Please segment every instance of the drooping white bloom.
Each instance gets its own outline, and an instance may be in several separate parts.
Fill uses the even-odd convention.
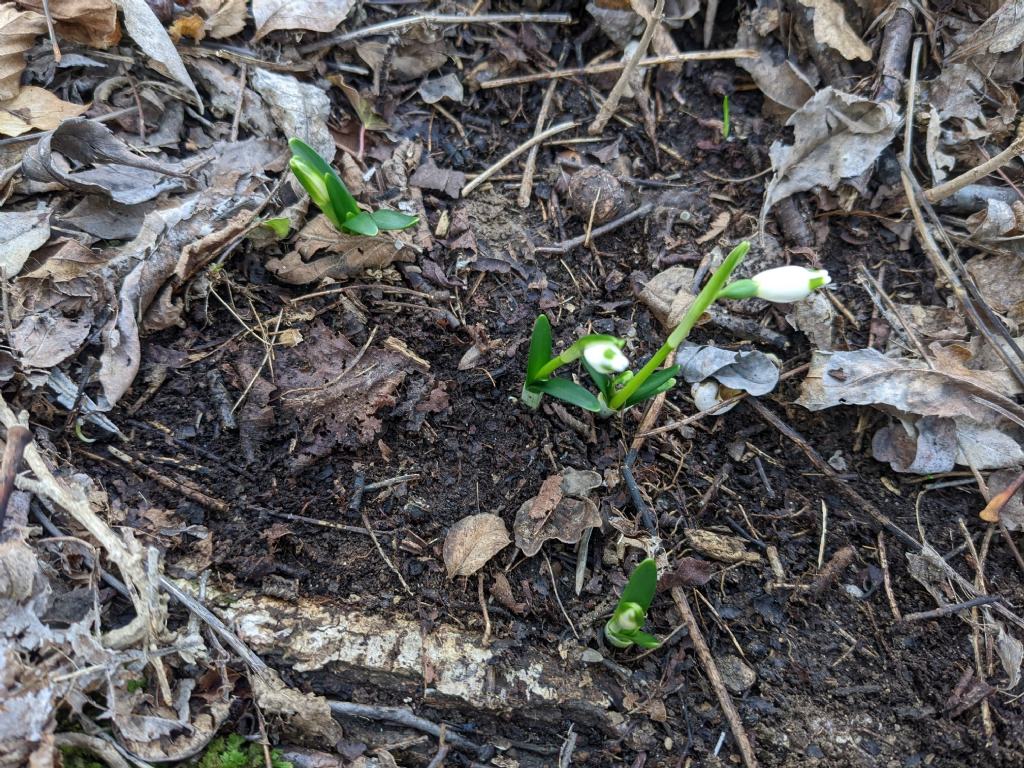
[[[629,367],[629,360],[615,343],[608,341],[596,341],[587,345],[583,351],[584,358],[591,367],[600,373],[607,375],[621,373]]]
[[[724,401],[719,383],[711,378],[692,384],[691,395],[698,410],[707,412]],[[737,403],[736,402],[715,411],[714,415],[721,415],[733,409]]]
[[[816,289],[829,284],[831,280],[827,270],[814,270],[799,266],[792,265],[770,269],[759,273],[751,278],[756,287],[754,296],[772,302],[787,303],[798,301],[807,297]]]

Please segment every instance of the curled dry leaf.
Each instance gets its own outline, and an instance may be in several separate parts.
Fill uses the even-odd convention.
[[[859,59],[863,61],[870,61],[872,57],[871,50],[863,41],[850,25],[846,19],[842,5],[836,0],[799,0],[803,5],[814,9],[813,28],[815,40],[836,50],[845,58],[849,60]]]
[[[1024,324],[1024,260],[1016,253],[998,253],[990,255],[980,254],[973,257],[967,262],[966,267],[983,298],[995,311],[1017,324]]]
[[[89,105],[67,103],[45,89],[34,86],[24,86],[14,98],[0,105],[0,134],[11,136],[18,136],[34,129],[48,131],[57,128],[63,120],[81,115],[88,109]]]
[[[511,542],[505,523],[499,516],[488,513],[467,516],[452,526],[447,535],[443,547],[443,556],[449,578],[471,575],[484,566],[490,559]]]
[[[331,32],[348,16],[354,4],[354,0],[253,0],[252,9],[256,30],[253,40],[257,41],[269,33],[279,30],[300,30],[326,33]]]
[[[181,180],[189,177],[176,166],[160,162],[135,154],[105,126],[84,118],[77,117],[63,121],[52,133],[41,138],[37,144],[25,153],[22,165],[26,178],[45,183],[56,182],[83,194],[97,194],[123,204],[130,205],[153,199],[163,192],[185,188]],[[65,169],[72,164],[77,166],[94,165],[91,169],[71,171]]]
[[[831,303],[822,291],[816,291],[807,298],[794,304],[791,310],[786,316],[787,322],[795,328],[805,334],[813,349],[824,350],[830,350],[833,345],[833,328],[835,313]]]
[[[762,37],[755,32],[749,20],[740,23],[738,34],[737,47],[757,50],[758,56],[753,59],[736,59],[736,65],[749,73],[761,92],[769,99],[792,111],[798,110],[814,95],[817,76],[803,72],[794,61],[791,61],[782,45],[772,40]]]
[[[774,175],[766,191],[761,214],[762,230],[764,217],[777,202],[795,193],[821,187],[835,191],[842,181],[855,179],[872,166],[881,153],[892,141],[901,120],[895,103],[877,102],[828,87],[818,92],[790,117],[786,124],[794,128],[794,141],[790,145],[777,140],[771,145],[770,152]]]
[[[779,380],[779,366],[767,355],[759,351],[734,351],[684,342],[677,353],[676,361],[681,367],[680,373],[687,383],[692,383],[713,378],[729,389],[744,391],[756,397],[772,392]]]
[[[43,16],[32,11],[20,10],[11,3],[5,3],[0,6],[0,102],[14,98],[20,90],[20,76],[26,66],[25,55],[34,45],[36,37],[46,32],[46,24]]]
[[[204,18],[203,31],[205,35],[216,39],[220,39],[237,34],[244,29],[248,10],[246,0],[199,0],[191,5],[203,13]]]
[[[600,526],[602,521],[596,504],[587,497],[591,491],[602,484],[601,476],[596,472],[588,470],[583,471],[570,468],[549,477],[543,483],[537,496],[523,503],[517,512],[513,527],[516,545],[528,556],[534,556],[547,540],[556,539],[568,544],[577,544],[586,529]]]

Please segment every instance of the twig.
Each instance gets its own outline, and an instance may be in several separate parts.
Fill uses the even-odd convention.
[[[2,531],[5,522],[7,510],[10,498],[15,488],[15,479],[22,460],[26,446],[32,441],[32,435],[29,429],[21,425],[9,426],[7,431],[6,442],[0,467],[0,531]]]
[[[824,499],[821,499],[822,521],[821,532],[819,544],[817,566],[820,571],[823,566],[827,531],[828,509]]]
[[[386,555],[370,525],[365,511],[361,511],[361,515],[362,521],[374,544],[381,558],[395,574],[408,595],[413,596],[413,592],[398,569]]]
[[[1002,509],[1024,484],[1024,471],[1022,471],[1004,490],[993,496],[979,514],[980,519],[989,523],[995,523],[999,522]]]
[[[237,141],[245,96],[247,92],[247,85],[248,65],[243,62],[240,66],[238,78],[239,88],[239,95],[236,103],[229,136],[229,140],[232,144]]]
[[[399,18],[368,26],[360,29],[323,39],[299,48],[300,53],[307,54],[364,37],[384,34],[419,24],[435,24],[439,25],[452,24],[531,23],[571,24],[574,20],[570,14],[552,13],[524,13],[469,15],[458,15],[434,13],[425,13],[420,15]]]
[[[664,6],[664,0],[655,0],[654,10],[646,18],[646,27],[638,45],[626,63],[615,85],[602,106],[597,116],[588,129],[588,133],[593,136],[601,133],[617,109],[619,102],[640,62],[645,57],[656,28],[660,25]],[[636,11],[635,0],[630,0],[630,3]]]
[[[851,545],[846,545],[836,552],[823,567],[819,566],[819,572],[811,587],[811,593],[816,596],[820,595],[831,585],[837,582],[852,562],[856,554],[855,548]]]
[[[928,620],[942,617],[980,606],[989,605],[1000,601],[999,596],[983,595],[963,602],[957,603],[947,604],[931,610],[908,614],[903,617],[902,621],[909,622]]]
[[[631,212],[593,230],[590,234],[591,239],[600,236],[646,216],[654,209],[654,204],[646,203]],[[551,246],[541,246],[534,249],[536,253],[564,254],[584,244],[588,235],[583,235]]]
[[[527,208],[530,204],[537,158],[539,151],[539,143],[530,149],[525,162],[517,201],[520,208]],[[534,136],[540,135],[549,113],[557,85],[557,81],[552,81],[546,89],[536,121]],[[561,60],[569,49],[567,46]]]
[[[51,44],[53,55],[56,63],[60,63],[62,59],[62,54],[58,44],[55,30],[49,4],[49,0],[42,0],[42,8]]]
[[[911,70],[907,93],[907,102],[905,110],[904,155],[904,162],[909,166],[911,161],[912,153],[913,117],[916,101],[916,89],[922,40],[919,38],[914,41],[911,62]],[[911,25],[913,20],[911,16]]]
[[[515,158],[554,135],[564,132],[577,126],[576,122],[571,121],[559,124],[536,135],[499,159],[492,165],[466,184],[461,191],[461,196],[465,197],[495,174]]]
[[[687,600],[685,593],[681,587],[673,587],[670,594],[688,629],[690,640],[717,697],[730,727],[746,768],[757,768],[758,762],[739,715],[725,686],[713,657]]]
[[[577,734],[574,729],[574,724],[570,724],[566,737],[559,751],[559,759],[558,768],[570,768],[571,763],[577,740]]]
[[[427,766],[427,768],[442,768],[443,765],[450,749],[445,739],[446,735],[446,728],[443,723],[440,728],[438,747],[434,757]]]
[[[1007,148],[982,164],[949,181],[927,190],[924,194],[925,199],[934,204],[954,194],[961,189],[980,180],[1013,160],[1024,152],[1024,120],[1018,126],[1017,136]]]
[[[614,62],[606,62],[580,67],[491,80],[480,84],[481,89],[489,89],[555,79],[559,79],[618,71],[626,68],[626,62],[621,60]],[[637,66],[642,68],[692,61],[723,60],[745,58],[757,58],[758,52],[751,49],[725,49],[717,51],[707,51],[685,52],[662,56],[641,58]]]
[[[883,585],[893,616],[896,621],[902,621],[902,615],[897,603],[893,589],[886,547],[884,532],[878,530],[877,537],[877,541],[879,565],[882,572],[883,581]]]
[[[444,727],[417,715],[408,709],[400,707],[367,705],[350,702],[336,701],[330,700],[329,705],[333,714],[351,717],[360,717],[373,720],[389,722],[418,730],[440,738]],[[480,751],[480,746],[456,733],[446,729],[444,735],[446,742],[459,749],[474,753]]]
[[[53,735],[53,744],[59,748],[65,748],[84,751],[92,754],[102,759],[109,768],[131,768],[131,764],[123,758],[111,743],[102,738],[83,733],[69,732],[62,732]]]
[[[637,454],[636,450],[630,449],[622,466],[622,476],[625,483],[631,500],[647,530],[657,539],[657,525],[652,511],[641,495],[632,470]]]
[[[478,574],[478,598],[483,616],[484,622],[484,631],[481,643],[485,647],[490,643],[491,626],[487,604],[484,592],[483,572],[481,570]]]
[[[552,584],[552,588],[558,605],[563,615],[570,627],[576,639],[579,641],[580,637],[576,629],[563,604],[559,594],[555,577],[547,554],[542,552],[544,557]]]

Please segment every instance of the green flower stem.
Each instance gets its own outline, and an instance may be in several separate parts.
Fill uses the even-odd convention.
[[[750,246],[749,242],[744,242],[735,247],[726,258],[721,266],[712,276],[691,305],[681,321],[665,342],[637,374],[614,396],[609,404],[609,409],[620,410],[624,404],[633,394],[664,362],[668,357],[687,337],[700,318],[719,295],[730,275],[746,255]]]
[[[549,378],[557,369],[578,359],[578,355],[567,360],[562,357],[574,348],[571,347],[564,352],[551,360],[541,368],[536,377],[538,381]]]

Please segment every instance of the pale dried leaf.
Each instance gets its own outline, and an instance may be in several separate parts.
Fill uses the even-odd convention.
[[[443,557],[449,577],[468,576],[479,570],[495,555],[511,542],[505,523],[499,516],[488,513],[482,513],[465,517],[453,525],[446,536],[443,547]]]
[[[799,0],[803,5],[814,9],[813,28],[815,39],[839,52],[843,57],[849,60],[859,59],[865,61],[871,61],[871,50],[847,22],[842,5],[836,0]]]
[[[462,82],[456,74],[450,73],[439,78],[426,80],[420,87],[418,92],[425,103],[434,104],[446,98],[456,103],[461,103],[464,95]]]
[[[793,304],[791,311],[786,315],[787,322],[793,327],[805,334],[813,349],[824,350],[830,350],[833,345],[833,326],[835,314],[831,303],[822,291],[816,291],[806,299]]]
[[[955,167],[955,158],[939,149],[941,134],[941,126],[942,118],[934,105],[930,105],[925,147],[927,160],[932,174],[933,183],[938,184],[948,176],[948,172]]]
[[[768,98],[793,112],[803,106],[814,94],[817,81],[816,75],[803,72],[789,57],[782,45],[771,39],[763,38],[754,31],[750,21],[744,20],[739,26],[737,47],[754,49],[759,53],[755,59],[741,58],[736,60],[736,65],[748,72],[761,92]]]
[[[20,76],[26,66],[25,55],[34,45],[36,37],[46,32],[46,24],[43,16],[32,11],[20,10],[11,3],[4,3],[0,8],[0,102],[14,98],[20,90]]]
[[[1014,689],[1020,681],[1021,673],[1021,666],[1024,661],[1024,645],[1021,641],[1007,633],[1003,623],[998,623],[999,631],[996,642],[996,650],[1003,668],[1007,675],[1008,681],[1006,688],[1010,690]]]
[[[777,202],[795,193],[819,187],[835,191],[842,181],[852,181],[873,165],[882,152],[892,141],[901,119],[895,104],[887,102],[876,102],[828,87],[818,92],[788,119],[787,125],[794,127],[794,141],[790,145],[778,140],[772,144],[770,150],[774,175],[766,191],[761,214],[762,229],[764,217]]]
[[[44,210],[33,212],[0,212],[0,275],[10,279],[18,275],[31,253],[46,243],[50,235],[50,211]]]
[[[728,388],[759,396],[769,393],[775,388],[779,378],[779,366],[767,355],[759,351],[735,351],[685,342],[679,349],[675,361],[681,367],[680,374],[686,382],[693,383],[712,378]]]
[[[257,68],[252,72],[251,81],[254,88],[270,107],[272,118],[287,138],[297,137],[313,148],[329,163],[333,160],[337,148],[326,124],[332,109],[329,97],[324,91],[312,84],[302,82],[292,76]]]
[[[966,267],[983,298],[995,312],[1005,316],[1015,323],[1020,324],[1024,323],[1024,259],[1015,254],[1008,253],[998,254],[979,254],[967,261]]]
[[[948,59],[952,61],[967,61],[982,54],[998,54],[1019,51],[1024,43],[1024,0],[1006,0],[995,12],[962,43],[954,48]]]
[[[202,100],[171,39],[146,0],[116,0],[118,6],[122,10],[126,31],[146,55],[161,65],[168,75],[187,89],[193,97],[195,104],[202,106]]]
[[[1009,499],[1003,507],[999,514],[1000,521],[1011,531],[1019,531],[1024,530],[1024,488],[1017,490]],[[1003,492],[1016,480],[1021,470],[1017,467],[1006,469],[1001,469],[989,475],[987,480],[990,492],[993,496]]]
[[[663,271],[647,282],[641,292],[640,298],[662,325],[668,328],[674,328],[682,318],[695,298],[692,289],[695,271],[690,268],[677,265]]]
[[[31,130],[49,131],[55,129],[64,119],[77,117],[85,112],[89,105],[77,104],[66,102],[45,89],[34,86],[24,86],[14,98],[0,104],[0,134],[8,136],[18,136]]]
[[[274,31],[281,30],[300,30],[326,33],[331,32],[348,16],[354,4],[354,0],[253,0],[252,7],[256,30],[253,40],[257,40]]]
[[[244,28],[248,10],[246,0],[199,0],[191,6],[203,12],[205,19],[203,30],[206,35],[215,39],[225,38],[240,33]]]

